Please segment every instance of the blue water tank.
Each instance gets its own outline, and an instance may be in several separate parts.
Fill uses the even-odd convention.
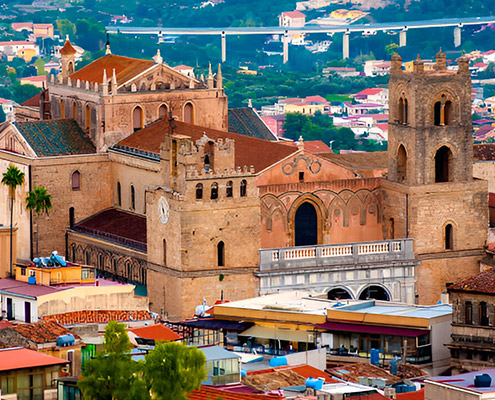
[[[480,375],[476,375],[474,379],[474,386],[477,387],[490,387],[491,385],[491,379],[490,375],[486,374],[478,374]]]
[[[379,366],[380,360],[380,351],[377,349],[371,349],[370,354],[370,362],[372,365]]]
[[[321,390],[323,385],[323,380],[321,379],[310,378],[312,377],[306,379],[305,384],[307,388],[311,388],[315,390]]]
[[[271,359],[270,359],[269,363],[271,367],[276,367],[289,365],[286,357],[281,356],[279,357],[274,357]]]
[[[398,359],[392,359],[390,362],[390,373],[394,375],[397,375],[398,367]]]
[[[34,276],[29,276],[28,279],[28,284],[33,285],[37,284],[36,283],[36,277]]]
[[[57,337],[56,342],[57,342],[57,346],[62,347],[73,346],[75,343],[75,338],[73,334],[67,334],[65,335],[64,335]]]
[[[246,377],[247,375],[247,371],[243,369],[241,369],[241,377]]]

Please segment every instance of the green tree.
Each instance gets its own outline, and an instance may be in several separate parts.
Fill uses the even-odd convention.
[[[10,211],[11,215],[10,222],[10,277],[13,273],[12,265],[13,267],[13,220],[14,206],[15,194],[17,187],[21,186],[24,182],[25,174],[12,164],[7,168],[7,169],[2,178],[1,183],[9,187],[10,203]]]
[[[62,38],[65,39],[66,36],[69,35],[69,38],[73,38],[76,32],[76,27],[74,23],[67,19],[57,19],[56,22],[57,27],[60,32]]]
[[[36,186],[33,191],[29,192],[26,198],[26,207],[29,211],[33,211],[39,216],[44,212],[48,215],[49,210],[52,208],[51,197],[48,193],[46,188],[42,186]],[[38,256],[38,235],[36,235],[36,256]]]
[[[0,107],[0,124],[6,121],[6,115],[2,107]]]
[[[399,47],[400,46],[395,43],[391,43],[385,46],[385,51],[388,56],[392,56],[399,48]]]
[[[300,113],[287,113],[285,119],[283,126],[284,130],[284,137],[294,140],[297,140],[302,133],[304,126],[309,122],[309,118],[305,115]]]
[[[206,359],[203,353],[195,347],[190,347],[180,343],[174,342],[166,342],[164,343],[157,343],[154,350],[145,357],[144,375],[150,389],[156,399],[165,400],[187,400],[186,393],[189,393],[196,389],[200,388],[202,381],[206,379]]]
[[[126,329],[124,324],[114,321],[110,321],[105,330],[104,341],[104,350],[96,355],[95,358],[88,360],[83,364],[82,378],[77,384],[86,400],[139,400],[150,399],[149,393],[142,378],[141,365],[131,359],[130,351],[132,346],[127,335]]]

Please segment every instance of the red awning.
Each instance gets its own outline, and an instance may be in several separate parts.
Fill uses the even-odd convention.
[[[340,323],[332,322],[326,322],[326,323],[317,325],[316,328],[319,329],[331,331],[340,331],[353,332],[375,334],[379,334],[397,336],[401,336],[416,337],[424,335],[429,333],[429,330],[410,329],[389,327],[367,325],[353,324]]]

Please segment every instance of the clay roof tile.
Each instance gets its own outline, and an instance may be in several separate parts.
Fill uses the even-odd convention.
[[[77,52],[74,48],[69,40],[67,39],[64,45],[60,50],[60,54],[63,55],[72,55],[77,53]]]

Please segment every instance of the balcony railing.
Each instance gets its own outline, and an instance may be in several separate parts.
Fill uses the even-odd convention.
[[[260,272],[274,270],[279,270],[304,267],[315,267],[332,265],[363,264],[392,261],[414,260],[413,243],[413,239],[396,239],[384,241],[331,245],[302,246],[286,248],[272,249],[262,249],[259,251],[260,257]]]
[[[122,245],[128,247],[132,248],[139,251],[146,252],[147,250],[147,244],[142,242],[127,238],[107,232],[102,231],[82,226],[78,226],[73,228],[74,231],[103,239],[113,243]]]

